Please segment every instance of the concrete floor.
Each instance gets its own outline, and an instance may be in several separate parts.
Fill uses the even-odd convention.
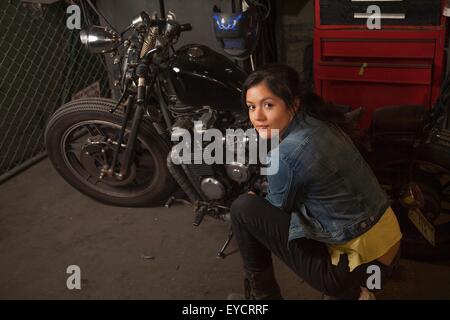
[[[226,238],[227,225],[222,222],[206,218],[200,227],[192,227],[193,214],[190,206],[176,205],[170,208],[119,208],[100,204],[76,191],[58,176],[47,159],[0,186],[0,299],[224,299],[229,292],[240,292],[242,288],[241,259],[238,252],[222,260],[214,257]],[[430,263],[402,260],[400,269],[378,299],[450,299],[450,262]],[[285,299],[318,299],[320,294],[296,277],[296,275],[275,258],[275,270]],[[69,265],[78,265],[81,269],[81,290],[68,290],[66,286],[67,275],[66,270]],[[236,251],[236,245],[233,241],[227,251]]]

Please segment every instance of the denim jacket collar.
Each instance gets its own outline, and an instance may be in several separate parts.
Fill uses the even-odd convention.
[[[301,126],[305,119],[306,115],[303,111],[298,111],[290,122],[287,127],[280,135],[280,140],[282,140],[286,137],[298,127]]]

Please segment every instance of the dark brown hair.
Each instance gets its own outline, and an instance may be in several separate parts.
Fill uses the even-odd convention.
[[[334,106],[325,102],[317,95],[311,91],[305,83],[300,81],[299,73],[290,66],[282,64],[270,64],[256,70],[249,75],[244,83],[242,93],[242,102],[245,107],[247,91],[252,87],[261,83],[265,82],[268,88],[277,96],[283,100],[288,108],[295,113],[301,110],[304,115],[313,117],[323,121],[329,124],[336,125],[351,136],[351,130],[345,120],[344,114]],[[300,99],[300,108],[295,111],[295,105],[296,99]]]

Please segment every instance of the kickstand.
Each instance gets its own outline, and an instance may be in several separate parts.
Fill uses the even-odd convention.
[[[222,247],[220,251],[218,252],[217,257],[223,259],[224,259],[229,255],[232,253],[226,254],[225,255],[225,251],[229,244],[233,236],[233,233],[231,225],[230,228],[227,239],[225,243]]]

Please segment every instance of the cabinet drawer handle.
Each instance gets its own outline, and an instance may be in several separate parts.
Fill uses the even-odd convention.
[[[354,18],[357,19],[367,19],[371,18],[388,19],[395,19],[404,20],[406,17],[406,15],[404,14],[390,13],[381,13],[380,15],[368,13],[354,13]]]
[[[358,74],[359,76],[363,76],[365,71],[365,68],[369,66],[368,65],[367,63],[363,63],[360,69]]]

